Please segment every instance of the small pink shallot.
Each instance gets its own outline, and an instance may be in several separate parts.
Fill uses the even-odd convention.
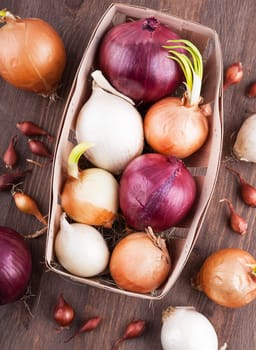
[[[229,200],[225,198],[223,199],[221,199],[220,202],[226,202],[229,208],[230,212],[230,225],[233,231],[241,235],[243,235],[246,233],[248,226],[247,222],[239,215],[235,212],[234,208],[230,200]]]
[[[51,141],[53,141],[53,136],[52,136],[45,130],[34,123],[30,121],[23,121],[17,123],[16,126],[22,133],[23,135],[28,136],[45,136]]]
[[[226,69],[224,76],[224,83],[223,88],[226,89],[230,86],[238,83],[242,80],[243,76],[243,67],[241,62],[237,62],[232,64]]]
[[[12,172],[7,172],[0,175],[0,191],[7,191],[12,189],[14,185],[18,183],[22,180],[23,180],[27,173],[31,172],[31,169],[26,169],[28,170]]]
[[[66,343],[68,342],[75,337],[80,334],[91,331],[97,328],[100,323],[102,320],[102,318],[98,317],[93,317],[85,322],[71,337],[64,341]]]
[[[18,161],[18,155],[16,149],[17,139],[17,135],[13,135],[11,139],[7,148],[3,156],[3,160],[6,167],[7,168],[12,169]]]
[[[252,98],[256,97],[256,82],[252,82],[249,86],[247,90],[247,97]]]
[[[112,350],[117,350],[120,344],[124,341],[130,339],[136,338],[142,335],[144,332],[146,328],[146,321],[142,320],[137,320],[130,322],[127,326],[125,331],[121,337],[115,342],[112,348]]]
[[[239,172],[235,171],[235,170],[228,167],[226,167],[229,171],[235,174],[238,178],[240,183],[241,189],[241,195],[243,202],[249,206],[254,207],[256,207],[256,188],[251,185],[245,181],[245,179],[241,176]]]
[[[58,298],[55,306],[53,315],[54,319],[59,326],[64,327],[69,327],[73,320],[75,315],[74,310],[68,302],[64,299],[63,294],[64,293],[61,293]]]
[[[43,142],[39,140],[29,139],[28,142],[29,147],[32,153],[40,156],[52,159],[53,157],[53,156],[47,147]]]

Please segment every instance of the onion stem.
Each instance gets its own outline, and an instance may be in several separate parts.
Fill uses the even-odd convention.
[[[175,60],[180,66],[184,74],[186,81],[186,86],[189,97],[189,101],[191,105],[198,103],[200,99],[202,82],[203,74],[203,63],[202,56],[200,52],[196,46],[188,40],[182,39],[178,40],[170,40],[166,41],[175,45],[166,45],[162,47],[168,49],[169,54],[168,58]],[[190,54],[191,58],[189,58],[186,54],[176,51],[176,49],[181,49],[185,50]],[[185,45],[181,45],[182,42]]]
[[[81,142],[72,149],[69,155],[68,160],[67,171],[68,175],[74,178],[78,179],[79,177],[79,170],[78,163],[80,158],[84,153],[88,149],[92,147],[93,145],[92,143],[88,142]]]
[[[1,9],[3,10],[0,10],[0,22],[3,21],[5,21],[6,18],[16,19],[16,18],[12,13],[5,9]]]
[[[248,267],[252,269],[251,272],[255,277],[256,275],[256,264],[247,264]]]

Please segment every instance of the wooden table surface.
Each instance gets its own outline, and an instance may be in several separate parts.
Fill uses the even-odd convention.
[[[148,323],[147,329],[143,337],[123,343],[120,349],[147,350],[156,350],[161,349],[160,339],[161,313],[168,305],[191,305],[208,317],[215,327],[221,345],[226,341],[230,350],[256,350],[256,303],[252,302],[248,306],[238,309],[228,309],[214,304],[203,294],[191,288],[190,280],[210,253],[223,247],[238,247],[243,248],[256,255],[256,246],[254,221],[255,209],[249,209],[244,206],[238,196],[238,182],[227,173],[225,162],[231,154],[232,136],[238,129],[247,114],[256,111],[256,100],[247,98],[245,94],[246,88],[251,81],[256,80],[255,59],[256,46],[255,35],[255,26],[256,0],[138,0],[131,3],[155,9],[209,26],[218,32],[222,45],[224,68],[235,61],[242,61],[244,68],[244,77],[241,83],[225,91],[224,100],[224,109],[225,131],[221,167],[215,191],[197,242],[183,272],[173,288],[161,301],[151,302],[115,294],[86,286],[82,286],[60,277],[55,273],[47,271],[44,263],[45,245],[45,236],[29,242],[33,256],[33,272],[29,294],[26,303],[19,301],[0,307],[0,349],[5,350],[63,350],[67,349],[110,350],[114,340],[118,338],[129,321],[136,318],[146,319]],[[0,140],[0,153],[2,155],[10,138],[16,132],[15,123],[22,120],[32,120],[56,135],[70,87],[79,63],[95,25],[112,1],[108,0],[34,0],[6,1],[0,0],[0,8],[5,8],[22,17],[40,17],[54,26],[63,38],[67,51],[68,59],[57,101],[51,104],[45,99],[28,92],[20,91],[0,79],[0,117],[2,134]],[[40,228],[37,220],[19,212],[16,208],[9,192],[1,192],[0,197],[0,225],[9,226],[24,234],[30,233]],[[37,200],[42,212],[48,213],[50,187],[51,165],[43,168],[34,167],[29,179],[25,181],[23,189]],[[76,311],[76,317],[71,329],[57,332],[53,317],[53,309],[57,297],[62,291]],[[228,210],[218,200],[227,195],[234,202],[239,213],[247,219],[249,226],[247,234],[243,237],[232,232],[228,224]],[[98,329],[93,332],[81,335],[65,345],[64,341],[78,327],[83,320],[96,315],[101,316],[104,320]],[[249,182],[256,184],[255,165],[251,163],[236,162],[235,166],[246,178]],[[26,167],[25,159],[31,157],[24,138],[19,136],[17,147],[20,155],[19,167]],[[2,173],[5,167],[0,164]]]

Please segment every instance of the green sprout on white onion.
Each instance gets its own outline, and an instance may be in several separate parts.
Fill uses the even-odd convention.
[[[201,90],[203,74],[203,63],[202,56],[200,52],[196,46],[188,40],[182,39],[177,40],[169,40],[166,42],[174,44],[172,45],[167,45],[162,47],[168,50],[168,58],[175,60],[180,66],[184,74],[186,82],[185,83],[187,90],[188,97],[190,104],[197,104],[200,100],[201,94]],[[176,51],[176,49],[184,49],[190,54],[192,59],[189,58],[186,54]]]
[[[79,177],[79,169],[78,164],[79,160],[84,153],[90,148],[94,145],[93,144],[89,142],[82,142],[78,144],[71,150],[71,151],[68,158],[67,171],[68,175],[74,178],[78,179]]]

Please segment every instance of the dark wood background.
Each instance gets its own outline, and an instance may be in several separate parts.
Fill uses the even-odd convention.
[[[158,302],[144,301],[107,292],[90,287],[78,285],[46,270],[44,263],[45,237],[30,241],[33,257],[33,273],[29,297],[26,301],[30,310],[20,301],[0,307],[0,349],[5,350],[34,349],[41,350],[87,349],[91,350],[110,349],[115,339],[119,337],[128,322],[135,318],[141,318],[148,321],[147,330],[143,337],[124,343],[119,349],[156,350],[161,349],[160,341],[161,311],[170,305],[192,305],[210,319],[217,331],[220,345],[227,341],[229,350],[256,350],[256,302],[237,310],[224,308],[213,303],[204,295],[192,289],[190,285],[190,280],[210,253],[220,248],[229,247],[241,247],[256,256],[255,223],[255,209],[249,209],[244,206],[238,196],[238,181],[225,170],[225,161],[231,155],[232,135],[237,131],[247,114],[256,111],[256,100],[249,99],[244,95],[248,84],[256,78],[255,59],[256,48],[255,27],[256,0],[138,0],[131,3],[155,9],[190,20],[196,21],[215,29],[218,33],[222,44],[224,67],[236,61],[241,61],[244,66],[244,77],[241,83],[226,91],[224,97],[224,110],[225,132],[221,167],[215,192],[198,240],[186,266],[177,282],[166,297]],[[46,99],[23,91],[18,91],[0,79],[0,154],[2,155],[11,136],[16,133],[15,123],[22,120],[32,120],[49,130],[52,134],[56,135],[68,93],[78,65],[95,25],[112,1],[108,0],[19,0],[0,1],[0,8],[5,8],[22,17],[40,17],[54,26],[63,38],[67,50],[68,60],[57,102],[50,105]],[[26,235],[40,228],[37,220],[21,213],[16,209],[10,193],[0,193],[0,225],[6,225]],[[32,174],[24,183],[24,190],[36,199],[43,213],[48,211],[51,169],[50,165],[42,169],[35,167]],[[59,292],[63,292],[66,298],[76,310],[76,319],[71,329],[58,333],[53,318],[53,309]],[[232,232],[228,225],[228,210],[219,201],[224,195],[233,200],[239,213],[247,219],[249,224],[248,233],[242,237]],[[79,326],[82,320],[97,315],[104,319],[98,330],[80,336],[65,345],[64,340]],[[249,182],[256,184],[255,164],[232,162]],[[18,150],[20,154],[20,167],[26,167],[24,159],[31,158],[25,139],[20,136],[18,140]],[[4,172],[4,166],[0,163],[0,170]]]

